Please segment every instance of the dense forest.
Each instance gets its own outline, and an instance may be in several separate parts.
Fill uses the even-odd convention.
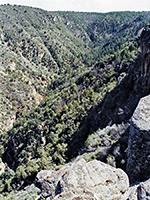
[[[6,195],[16,189],[21,189],[33,181],[38,171],[42,169],[58,169],[65,163],[70,161],[75,157],[86,152],[86,148],[94,141],[94,135],[99,128],[105,128],[104,121],[100,116],[102,111],[102,104],[107,95],[112,94],[115,88],[119,90],[123,88],[130,89],[130,84],[124,84],[126,79],[132,72],[139,55],[139,44],[138,39],[141,29],[150,22],[150,12],[122,12],[100,13],[58,12],[50,12],[35,8],[13,5],[2,5],[0,8],[0,114],[0,156],[6,167],[5,172],[0,175],[0,192]],[[103,141],[96,140],[93,146],[100,146]],[[120,166],[124,166],[125,161],[120,158]],[[113,104],[107,106],[115,107],[118,103],[114,101]],[[95,158],[92,153],[87,159],[88,160]],[[111,155],[107,155],[106,161],[109,161]],[[111,143],[116,142],[114,138],[111,138]]]

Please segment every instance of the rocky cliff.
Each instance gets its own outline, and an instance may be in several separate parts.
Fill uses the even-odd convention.
[[[131,121],[130,130],[130,134],[128,144],[128,155],[127,168],[127,172],[130,178],[131,182],[134,182],[138,180],[144,180],[150,177],[150,167],[149,169],[150,161],[150,96],[145,96],[147,97],[142,98],[137,107],[132,117]]]
[[[149,78],[150,74],[150,26],[146,26],[148,27],[144,28],[140,36],[140,40],[141,54],[141,68],[142,74],[147,75]]]
[[[139,103],[131,119],[130,130],[128,145],[128,151],[127,168],[127,172],[130,178],[130,182],[134,182],[138,180],[144,180],[150,177],[150,171],[149,167],[150,163],[150,114],[150,96],[145,96],[147,97],[142,98]],[[150,27],[148,26],[142,30],[140,38],[141,56],[141,75],[144,76],[143,86],[145,83],[145,89],[146,87],[149,92],[150,62]]]

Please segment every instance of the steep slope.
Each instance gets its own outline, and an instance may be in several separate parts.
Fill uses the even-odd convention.
[[[140,28],[141,28],[149,21],[149,12],[135,13],[137,12],[130,12],[101,14],[95,13],[49,12],[38,9],[20,6],[4,5],[0,7],[1,27],[0,26],[1,53],[1,100],[1,113],[0,128],[4,131],[10,129],[16,117],[25,110],[30,110],[33,105],[38,104],[46,93],[45,89],[52,81],[65,76],[66,80],[79,74],[84,71],[99,59],[102,59],[102,55],[108,55],[111,53],[112,55],[123,47],[123,44],[130,38],[135,36]],[[121,56],[116,57],[120,61]]]
[[[2,97],[1,106],[1,112],[3,115],[1,119],[1,126],[5,126],[4,122],[10,125],[10,118],[14,118],[16,112],[21,112],[24,110],[29,110],[33,104],[37,103],[38,104],[41,99],[41,95],[45,94],[44,88],[46,88],[48,84],[54,77],[54,76],[66,70],[68,65],[70,68],[70,60],[77,56],[75,53],[84,54],[83,42],[76,39],[73,36],[67,29],[63,30],[57,26],[61,26],[61,21],[58,25],[54,18],[58,18],[57,16],[41,10],[41,13],[35,9],[13,6],[1,6],[1,72],[2,76],[1,81],[1,93]],[[80,59],[76,59],[76,65],[80,63]],[[26,91],[26,95],[24,96],[24,91]],[[80,46],[80,49],[76,46]],[[81,69],[83,64],[81,63]],[[18,84],[20,88],[17,88]]]
[[[85,142],[89,135],[101,128],[102,129],[109,125],[117,124],[122,124],[125,119],[127,124],[142,94],[136,95],[142,90],[141,85],[138,80],[138,76],[140,75],[139,60],[135,61],[139,51],[137,42],[135,39],[138,32],[150,19],[150,12],[123,12],[103,14],[91,13],[55,12],[49,12],[38,9],[28,7],[4,5],[0,7],[1,23],[1,75],[1,120],[2,129],[0,137],[1,141],[0,146],[0,154],[3,160],[7,165],[5,173],[1,178],[1,191],[10,191],[16,188],[20,188],[32,181],[39,170],[54,167],[58,165],[63,164],[83,151],[88,151],[89,146],[85,147]],[[127,105],[130,109],[128,113],[123,113]],[[6,125],[11,122],[13,128],[6,132],[10,127]],[[138,96],[134,102],[134,95]],[[115,139],[115,143],[121,137]],[[115,102],[112,100],[115,96]]]

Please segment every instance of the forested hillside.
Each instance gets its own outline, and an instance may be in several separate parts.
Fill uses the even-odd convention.
[[[3,162],[7,163],[7,169],[1,178],[0,192],[9,192],[13,189],[22,187],[33,181],[38,171],[42,169],[56,168],[78,155],[83,151],[88,142],[85,143],[89,135],[95,132],[98,128],[103,127],[104,118],[100,118],[102,104],[108,94],[112,94],[116,87],[117,91],[125,89],[126,93],[122,98],[126,99],[131,89],[131,81],[126,82],[131,74],[134,82],[134,67],[139,71],[138,61],[139,51],[138,37],[140,30],[150,22],[150,12],[129,12],[95,13],[57,12],[50,12],[35,8],[20,6],[4,5],[0,7],[0,113],[0,152]],[[120,120],[116,118],[111,124]],[[114,107],[119,106],[114,101]],[[128,120],[131,114],[126,114]],[[101,145],[101,141],[96,145]]]

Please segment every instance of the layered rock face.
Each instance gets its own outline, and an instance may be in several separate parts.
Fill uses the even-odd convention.
[[[150,76],[150,26],[146,26],[148,27],[144,28],[141,34],[140,39],[141,55],[141,70],[142,74],[147,75],[149,78]]]
[[[57,171],[52,171],[44,170],[38,173],[37,178],[37,182],[40,187],[42,192],[42,196],[49,200],[53,199],[58,200],[58,199],[65,200],[73,200],[77,199],[84,200],[99,200],[99,199],[103,200],[120,199],[124,200],[127,199],[127,195],[129,186],[129,181],[127,175],[121,169],[117,169],[99,161],[95,160],[86,163],[84,159],[80,159],[79,161],[74,161],[69,167],[69,165]]]
[[[127,172],[130,178],[130,181],[133,182],[140,180],[145,180],[150,177],[150,127],[150,95],[141,99],[133,115],[131,120],[130,131],[128,146],[128,153],[127,168]]]

